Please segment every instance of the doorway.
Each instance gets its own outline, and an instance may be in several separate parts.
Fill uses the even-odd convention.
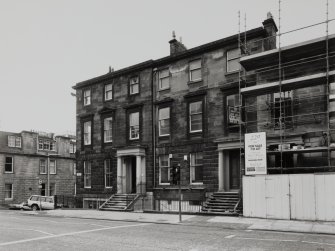
[[[130,156],[132,157],[126,157],[124,161],[125,161],[126,169],[126,193],[136,193],[136,157],[134,156]]]
[[[47,184],[43,183],[41,185],[41,196],[46,196],[46,185]]]
[[[238,150],[232,150],[230,151],[229,160],[229,186],[230,190],[235,190],[240,189],[240,151]]]

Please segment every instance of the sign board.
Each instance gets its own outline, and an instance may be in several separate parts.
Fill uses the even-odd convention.
[[[245,175],[250,175],[267,174],[267,164],[266,141],[266,133],[264,132],[260,132],[256,133],[249,133],[245,134]]]
[[[82,176],[82,173],[78,173],[76,174],[78,177]]]
[[[39,185],[38,188],[41,189],[42,187],[42,185]]]
[[[43,182],[40,178],[38,182],[39,184],[40,186]]]
[[[238,107],[230,106],[228,108],[228,123],[231,124],[239,124],[240,120],[240,114],[239,109]]]

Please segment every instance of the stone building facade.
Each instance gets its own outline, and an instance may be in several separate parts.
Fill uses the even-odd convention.
[[[75,180],[76,162],[75,158],[76,144],[74,136],[55,136],[51,133],[41,133],[26,131],[19,133],[15,133],[0,131],[0,205],[6,205],[13,203],[19,203],[27,200],[30,195],[36,194],[47,195],[75,195]]]
[[[77,190],[84,198],[93,200],[103,193],[107,197],[115,193],[137,193],[152,198],[152,207],[157,210],[177,199],[178,186],[171,184],[171,168],[181,165],[181,183],[184,203],[187,210],[194,210],[193,206],[198,207],[208,194],[224,189],[238,191],[239,187],[239,163],[234,159],[231,163],[234,176],[223,186],[224,181],[223,170],[219,169],[218,139],[229,136],[227,125],[227,93],[236,86],[241,70],[239,63],[239,38],[254,41],[272,36],[276,26],[270,16],[263,24],[264,26],[250,30],[241,36],[235,35],[190,49],[174,38],[170,42],[170,55],[157,60],[152,60],[78,83],[74,86],[77,98],[77,144],[78,154],[77,177]],[[252,53],[267,50],[275,46],[275,41],[266,45],[254,47]],[[232,152],[232,158],[237,158],[236,153]],[[234,184],[228,184],[231,179]]]

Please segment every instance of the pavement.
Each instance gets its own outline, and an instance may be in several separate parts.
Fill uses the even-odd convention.
[[[226,229],[251,230],[276,231],[301,233],[328,234],[335,235],[335,222],[309,221],[285,220],[265,219],[227,216],[195,215],[186,214],[182,216],[182,222],[179,222],[179,215],[177,214],[150,213],[134,212],[104,211],[80,209],[56,209],[58,210],[38,211],[20,211],[21,214],[41,216],[90,219],[117,221],[138,222],[165,224],[177,224],[199,226],[212,226]]]

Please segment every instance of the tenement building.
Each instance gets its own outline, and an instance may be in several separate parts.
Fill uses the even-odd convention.
[[[170,43],[170,55],[156,60],[151,60],[116,71],[111,71],[104,75],[78,83],[74,86],[77,98],[77,193],[84,197],[84,207],[90,201],[97,201],[103,193],[111,200],[102,206],[114,209],[131,209],[139,198],[145,198],[145,209],[177,211],[178,191],[179,185],[171,180],[175,175],[173,170],[180,168],[180,181],[182,197],[182,206],[184,211],[210,210],[210,203],[203,203],[216,195],[222,197],[224,204],[211,210],[234,210],[239,198],[239,191],[241,182],[240,155],[240,145],[234,141],[240,133],[240,113],[235,107],[239,102],[239,86],[241,74],[244,72],[239,63],[241,52],[241,44],[248,42],[250,55],[275,48],[277,28],[271,15],[263,22],[263,26],[190,49],[173,37]]]
[[[75,191],[75,180],[76,162],[75,158],[76,146],[75,136],[56,136],[51,133],[46,133],[27,131],[23,131],[20,133],[15,133],[0,131],[0,205],[7,205],[13,203],[18,203],[26,201],[30,195],[36,194],[45,195],[74,195]]]

